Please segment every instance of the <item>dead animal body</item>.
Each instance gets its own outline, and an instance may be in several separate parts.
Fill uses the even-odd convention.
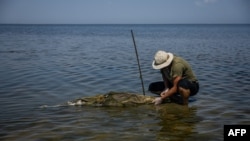
[[[98,95],[89,97],[84,97],[76,99],[67,103],[68,105],[79,106],[109,106],[118,107],[133,106],[149,104],[154,104],[153,101],[156,98],[153,96],[145,96],[140,94],[136,94],[121,92],[108,92],[110,93],[102,94]]]

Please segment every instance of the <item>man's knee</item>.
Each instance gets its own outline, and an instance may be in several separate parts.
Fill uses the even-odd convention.
[[[196,94],[197,94],[197,93],[199,90],[199,84],[196,82],[192,82],[186,79],[181,79],[178,84],[178,87],[180,87],[185,89],[189,89],[190,91],[190,96],[192,96]]]
[[[183,104],[186,105],[188,104],[188,99],[190,95],[190,90],[188,89],[182,88],[184,87],[178,87],[179,94],[180,94],[183,100]]]
[[[190,95],[190,90],[188,89],[182,88],[184,87],[179,87],[178,90],[179,90],[179,94],[183,95],[185,97],[189,97]]]

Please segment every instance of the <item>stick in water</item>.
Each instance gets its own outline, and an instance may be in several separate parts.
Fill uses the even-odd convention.
[[[131,30],[132,37],[133,41],[136,54],[138,66],[140,75],[141,82],[143,93],[144,96],[145,94],[144,85],[141,71],[140,64],[138,56],[138,54],[135,41],[133,31]]]

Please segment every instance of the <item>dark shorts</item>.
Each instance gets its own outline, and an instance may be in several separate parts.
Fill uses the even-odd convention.
[[[191,92],[190,96],[196,95],[199,90],[199,83],[194,81],[195,82],[192,82],[186,79],[183,79],[179,81],[178,86],[179,87],[186,88],[184,89],[189,89]],[[158,81],[160,82],[154,82],[149,85],[148,89],[150,92],[158,94],[162,92],[165,88],[164,82],[162,81]],[[171,86],[170,87],[171,89]]]

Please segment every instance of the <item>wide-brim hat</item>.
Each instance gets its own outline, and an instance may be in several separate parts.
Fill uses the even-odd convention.
[[[157,51],[154,57],[153,64],[152,62],[152,67],[155,69],[161,69],[166,67],[170,65],[174,57],[175,56],[171,53],[163,51]]]

